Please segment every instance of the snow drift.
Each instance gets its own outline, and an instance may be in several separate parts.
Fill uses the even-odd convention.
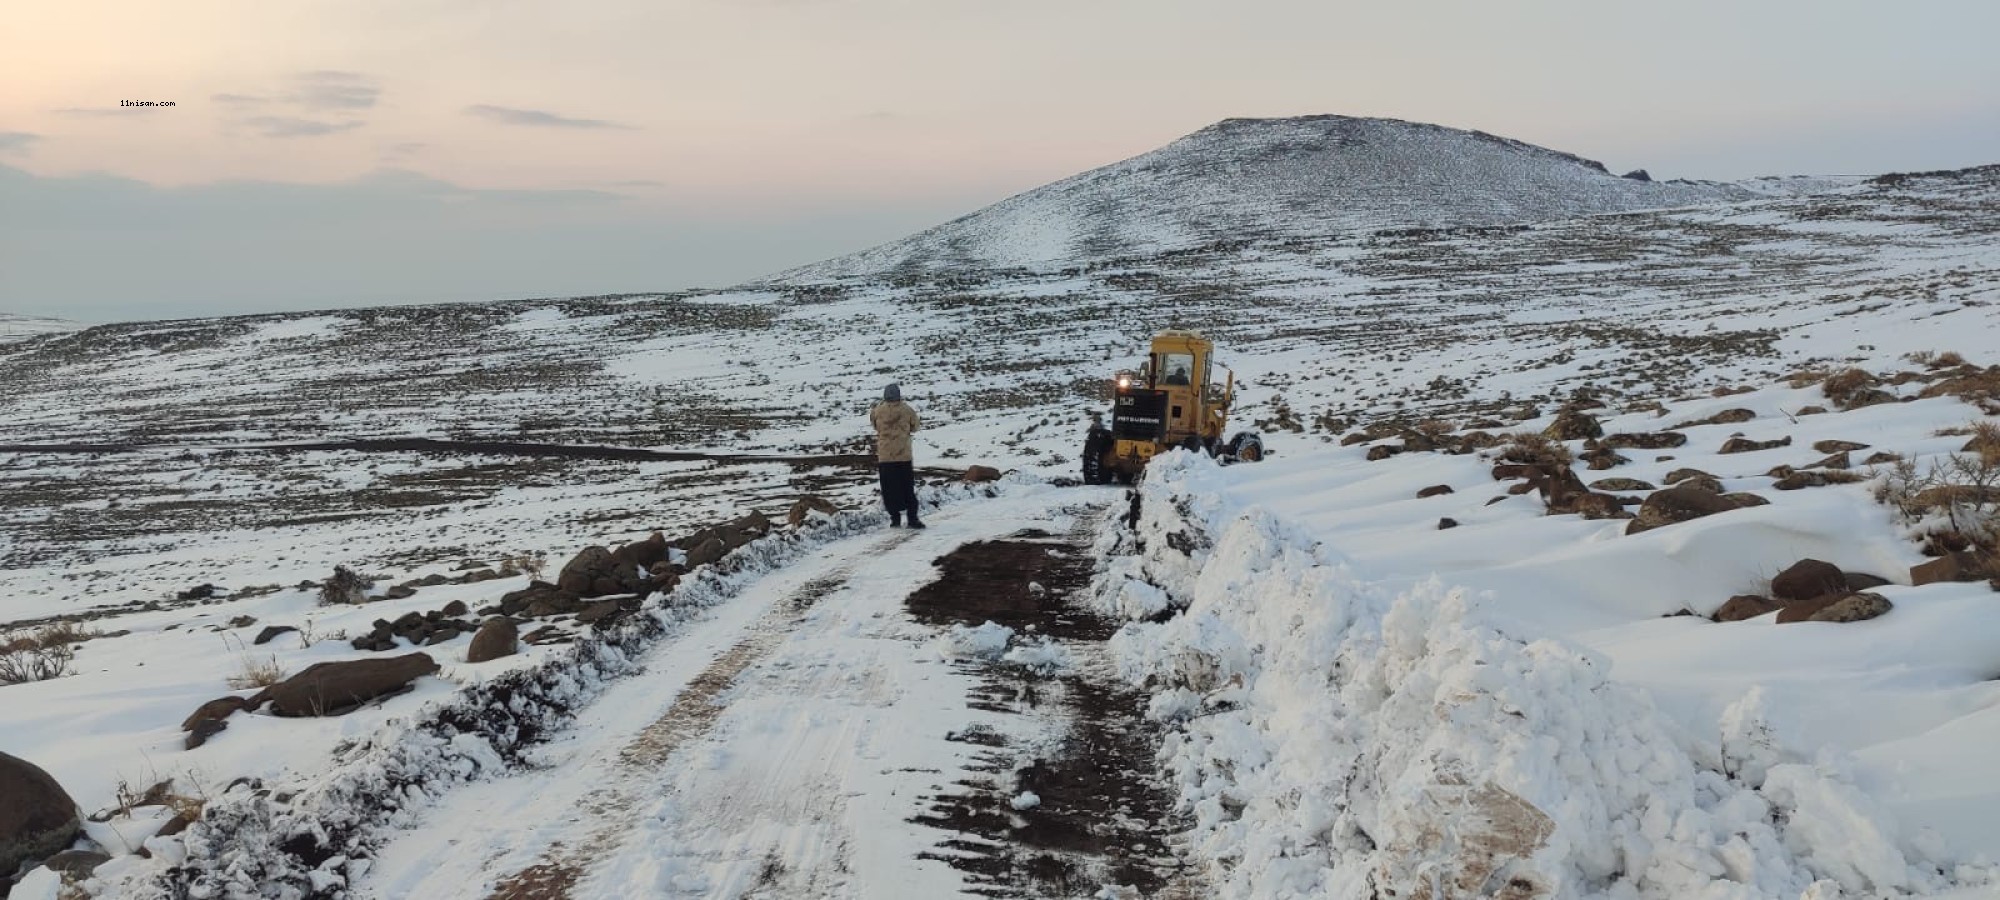
[[[1992,868],[1953,862],[1931,834],[1908,834],[1855,783],[1834,751],[1809,760],[1783,746],[1764,723],[1761,698],[1752,691],[1728,712],[1720,735],[1685,734],[1641,689],[1611,682],[1605,660],[1565,640],[1519,640],[1483,622],[1467,593],[1433,581],[1391,597],[1355,577],[1333,550],[1259,508],[1230,508],[1206,459],[1177,453],[1154,461],[1122,526],[1107,529],[1099,548],[1109,556],[1092,601],[1107,610],[1138,618],[1115,639],[1125,675],[1154,692],[1151,713],[1173,727],[1161,754],[1191,821],[1194,854],[1209,866],[1220,896],[1734,898],[1932,895],[1955,886],[2000,884]]]

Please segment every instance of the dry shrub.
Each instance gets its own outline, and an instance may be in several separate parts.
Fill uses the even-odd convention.
[[[1573,463],[1574,456],[1567,446],[1540,433],[1529,431],[1520,431],[1505,435],[1500,458],[1508,462],[1555,467],[1567,467]]]
[[[1842,484],[1857,483],[1869,480],[1869,476],[1852,470],[1832,469],[1814,469],[1812,473],[1822,478],[1829,484]]]
[[[194,783],[188,791],[176,790],[176,779],[168,778],[156,782],[143,791],[137,789],[128,781],[121,778],[114,789],[114,806],[101,816],[131,816],[137,808],[163,806],[188,822],[199,821],[207,801],[207,792],[196,779],[190,778]]]
[[[281,682],[287,677],[287,673],[277,660],[275,654],[260,657],[252,654],[244,654],[239,659],[239,667],[237,672],[227,678],[227,682],[232,689],[240,690],[267,687]]]
[[[1963,450],[1976,454],[1982,464],[1989,467],[2000,467],[2000,423],[1993,420],[1983,420],[1973,424],[1970,430],[1971,439]]]
[[[1936,352],[1925,350],[1920,350],[1903,354],[1904,359],[1916,365],[1930,366],[1937,356]]]
[[[1950,396],[1957,397],[1966,402],[1975,404],[2000,398],[2000,366],[1980,369],[1961,368],[1960,372],[1928,386],[1918,395],[1923,398]]]
[[[1968,364],[1962,355],[1954,351],[1946,351],[1936,355],[1930,361],[1919,363],[1934,369],[1960,366]]]
[[[1908,523],[1928,526],[1920,537],[1927,552],[1972,549],[1990,552],[2000,550],[2000,454],[1960,454],[1947,454],[1922,471],[1913,461],[1899,461],[1891,466],[1876,486],[1875,499],[1896,509]]]
[[[368,590],[373,587],[374,580],[360,574],[346,566],[336,566],[332,575],[321,585],[318,596],[320,603],[324,605],[354,604],[365,602]]]
[[[1822,369],[1805,369],[1794,373],[1787,378],[1786,382],[1788,386],[1794,389],[1799,389],[1823,382],[1830,374]]]
[[[86,629],[74,622],[56,621],[29,632],[12,635],[0,640],[0,686],[48,680],[73,673],[74,645],[101,635],[99,631]]]
[[[1935,557],[1964,551],[1973,547],[1972,543],[1965,535],[1949,529],[1933,528],[1919,534],[1919,541],[1923,554]]]
[[[523,553],[504,560],[500,571],[502,575],[527,574],[531,579],[540,580],[546,566],[546,556],[540,553],[531,554]]]
[[[1867,371],[1857,368],[1848,368],[1827,376],[1821,383],[1822,393],[1830,400],[1839,405],[1845,405],[1864,390],[1875,387],[1878,383],[1878,379]]]
[[[41,647],[30,641],[16,641],[8,644],[6,650],[0,650],[0,685],[11,685],[48,680],[72,673],[74,650],[67,645]]]

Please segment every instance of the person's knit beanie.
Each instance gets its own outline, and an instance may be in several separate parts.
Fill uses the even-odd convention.
[[[883,389],[883,399],[886,401],[902,401],[902,395],[899,384],[894,383],[890,383]]]

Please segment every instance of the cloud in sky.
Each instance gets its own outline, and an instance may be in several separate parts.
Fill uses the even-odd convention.
[[[375,106],[382,90],[368,76],[352,72],[322,70],[302,73],[296,77],[294,89],[284,97],[287,101],[310,109],[323,110],[347,110],[366,109]]]
[[[33,133],[8,131],[0,131],[0,154],[19,155],[25,155],[31,151],[34,145],[41,140],[41,136]]]
[[[260,137],[286,139],[333,135],[363,127],[368,122],[359,116],[376,105],[383,91],[374,79],[361,73],[330,70],[318,70],[299,73],[290,79],[290,87],[270,95],[223,92],[210,95],[211,102],[224,111],[225,130],[240,133],[246,131]],[[298,114],[274,114],[287,106]]]
[[[366,124],[358,119],[334,123],[284,116],[256,116],[243,120],[242,124],[254,129],[263,136],[279,138],[324,136],[358,128]]]
[[[580,129],[631,129],[633,126],[598,119],[574,118],[538,110],[517,109],[485,104],[479,104],[466,107],[465,112],[470,115],[512,125]]]

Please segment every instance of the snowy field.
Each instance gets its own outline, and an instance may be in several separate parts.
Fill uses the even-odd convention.
[[[2000,631],[1984,581],[1911,584],[1938,518],[1911,517],[1878,498],[1898,455],[1926,473],[2000,410],[1976,393],[1921,396],[1957,373],[1990,378],[2000,343],[2000,174],[1991,169],[1911,178],[1706,186],[1709,205],[1465,228],[1290,233],[1232,245],[1120,236],[1128,253],[1053,267],[931,275],[821,268],[740,290],[125,324],[0,344],[0,629],[11,642],[64,618],[83,630],[68,676],[0,687],[0,749],[42,765],[75,797],[108,861],[81,888],[96,896],[495,896],[525,884],[563,896],[954,897],[1002,884],[1014,896],[1137,896],[1144,876],[1187,896],[1783,897],[2000,896],[2000,783],[1984,763],[2000,731]],[[596,629],[567,612],[535,618],[561,640],[474,665],[464,634],[421,647],[443,665],[406,692],[336,718],[237,714],[201,747],[185,749],[182,717],[258,674],[374,655],[349,641],[411,614],[490,607],[586,548],[681,535],[755,511],[778,521],[805,494],[826,497],[842,511],[771,535]],[[1225,468],[1176,455],[1147,473],[1135,523],[1121,491],[1070,486],[1083,429],[1152,329],[1172,322],[1206,329],[1239,379],[1238,425],[1264,431],[1268,461]],[[984,664],[1006,665],[1021,696],[1143,691],[1145,722],[1128,727],[1168,808],[1129,820],[1173,835],[1131,869],[1034,845],[1065,799],[1022,787],[1079,726],[1069,706],[966,701]],[[1549,514],[1541,496],[1493,475],[1501,451],[1370,453],[1426,436],[1540,432],[1581,397],[1607,433],[1677,432],[1686,443],[1575,474],[1636,506],[1684,467],[1767,502],[1627,535],[1627,520]],[[921,621],[908,604],[954,548],[1030,530],[1094,530],[1101,571],[1076,601],[1127,623],[1109,643],[1048,644],[1019,629]],[[925,415],[918,460],[941,506],[928,533],[889,532],[870,507],[864,411],[893,379]],[[1707,618],[1808,557],[1881,579],[1886,615],[1842,623]],[[1002,261],[1073,252],[1070,238],[1007,226],[1003,208],[954,247]],[[407,597],[323,606],[318,586],[339,565],[412,588]],[[181,835],[157,837],[172,809],[129,801],[163,779],[208,815]],[[1850,366],[1879,376],[1888,401],[1843,410],[1823,379]],[[1866,445],[1831,483],[1779,490],[1782,467],[1826,474],[1827,440]],[[945,485],[974,462],[1012,473],[994,493]],[[1515,149],[1493,173],[1541,159],[1540,184],[1583,167]],[[998,781],[942,814],[921,805],[975,777]],[[1633,210],[1635,181],[1574,212]],[[1012,757],[972,761],[964,735],[991,735]],[[965,866],[989,851],[1014,868],[981,882]],[[1021,874],[1046,852],[1068,882]],[[12,896],[55,896],[45,869]],[[1724,454],[1730,439],[1790,443]],[[1962,352],[1970,368],[1921,361]]]

